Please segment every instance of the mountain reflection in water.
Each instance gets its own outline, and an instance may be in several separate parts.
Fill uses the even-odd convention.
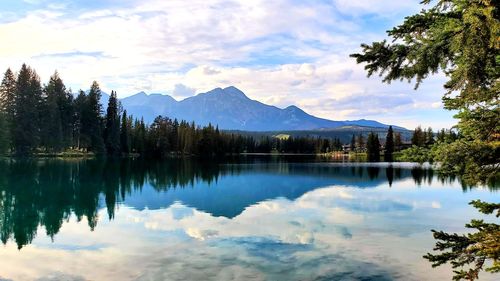
[[[112,161],[114,160],[75,160],[71,161],[51,160],[13,160],[0,162],[0,237],[4,245],[10,239],[15,240],[19,249],[30,243],[37,234],[38,226],[44,226],[47,235],[53,238],[67,219],[73,214],[80,220],[85,217],[91,231],[98,226],[98,210],[105,205],[109,219],[113,219],[116,207],[121,204],[138,209],[153,209],[166,208],[177,202],[215,216],[232,218],[238,215],[247,207],[266,200],[281,197],[293,200],[316,188],[332,185],[346,185],[361,188],[369,188],[384,184],[391,186],[393,182],[411,179],[418,185],[435,180],[454,182],[453,178],[435,178],[433,170],[418,167],[408,168],[390,165],[346,165],[331,163],[292,163],[285,161],[263,161],[255,160],[224,163],[176,159],[162,162],[135,160]],[[143,192],[143,187],[149,185],[154,189]],[[224,180],[224,184],[217,184],[219,180]]]
[[[323,159],[254,156],[216,161],[204,161],[193,159],[173,159],[161,162],[128,159],[119,161],[107,160],[7,159],[0,162],[0,237],[3,243],[0,249],[0,280],[259,280],[447,280],[451,278],[452,269],[444,267],[433,269],[421,256],[431,250],[435,243],[429,230],[440,229],[450,232],[463,232],[465,223],[473,218],[483,218],[467,203],[474,198],[497,203],[500,196],[494,187],[462,187],[459,179],[439,177],[430,167],[406,163],[327,163]],[[484,273],[483,280],[495,280]]]

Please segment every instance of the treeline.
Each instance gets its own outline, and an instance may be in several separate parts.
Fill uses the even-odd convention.
[[[145,124],[144,120],[127,114],[118,101],[116,92],[112,91],[105,111],[100,102],[102,94],[98,83],[94,81],[87,93],[81,90],[76,97],[68,90],[56,71],[47,84],[43,86],[35,70],[23,64],[17,75],[8,68],[0,86],[0,154],[9,153],[16,155],[29,155],[33,153],[56,153],[69,150],[74,150],[102,155],[120,156],[132,153],[145,156],[166,157],[173,154],[188,155],[217,156],[229,154],[278,152],[283,153],[321,153],[342,150],[342,145],[339,139],[330,139],[307,137],[291,137],[284,139],[265,137],[258,139],[248,136],[226,133],[211,125],[203,127],[197,126],[192,122],[174,120],[160,115],[150,124]]]
[[[385,143],[383,144],[380,142],[378,134],[370,131],[365,141],[365,137],[361,134],[352,136],[349,148],[351,152],[366,152],[367,154],[368,161],[373,162],[380,161],[382,152],[384,156],[384,160],[389,162],[393,161],[393,153],[402,149],[403,145],[401,133],[394,133],[392,126],[389,126],[385,139]]]
[[[450,143],[458,139],[458,135],[455,131],[442,129],[435,134],[430,126],[427,130],[424,130],[419,126],[414,129],[411,141],[411,144],[418,147],[429,147],[438,142]]]
[[[447,130],[443,129],[434,134],[433,130],[430,127],[424,131],[419,125],[413,132],[410,145],[402,151],[399,157],[399,160],[413,162],[434,162],[435,158],[443,153],[440,148],[455,141],[460,138],[460,134],[453,130]]]
[[[369,161],[380,161],[382,153],[384,161],[394,161],[394,152],[402,151],[403,153],[399,160],[421,162],[430,161],[429,155],[431,148],[435,148],[436,144],[451,143],[461,137],[453,130],[448,130],[442,129],[435,134],[430,126],[427,130],[423,130],[419,125],[413,132],[410,142],[403,142],[401,133],[395,133],[390,125],[383,145],[380,141],[377,133],[370,132],[366,138],[361,134],[357,135],[353,135],[350,144],[350,150],[354,152],[366,152]]]

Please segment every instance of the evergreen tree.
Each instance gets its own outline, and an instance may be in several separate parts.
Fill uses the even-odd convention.
[[[384,160],[388,162],[392,162],[393,161],[394,143],[394,136],[392,126],[389,126],[388,132],[387,132],[385,145]]]
[[[7,120],[7,116],[4,112],[0,111],[0,155],[5,154],[8,152],[10,145],[10,129]]]
[[[499,68],[500,46],[498,39],[500,30],[500,8],[497,1],[487,0],[439,0],[434,6],[406,18],[403,24],[388,31],[393,40],[389,44],[385,41],[362,45],[363,53],[350,55],[356,58],[358,63],[368,63],[365,67],[370,75],[377,73],[384,76],[384,82],[416,78],[416,88],[428,76],[441,70],[449,79],[444,85],[446,91],[443,98],[445,108],[457,111],[459,138],[449,143],[440,143],[435,152],[434,160],[440,163],[440,172],[461,175],[462,181],[467,184],[494,181],[498,178],[500,171],[500,73]],[[478,232],[464,236],[439,232],[434,232],[435,239],[442,240],[436,244],[436,250],[451,250],[441,255],[429,255],[425,256],[436,266],[449,262],[455,267],[462,267],[468,264],[474,264],[470,271],[455,271],[454,280],[464,279],[476,280],[487,259],[493,260],[493,266],[487,269],[493,272],[500,272],[499,259],[500,255],[499,228],[498,224],[486,224],[481,220],[474,220],[467,226],[478,229]],[[475,206],[485,213],[491,213],[499,204],[485,212],[486,203],[476,201]],[[423,0],[422,4],[427,5],[435,1]]]
[[[380,161],[380,144],[379,140],[378,135],[373,133],[374,132],[370,132],[367,139],[367,153],[368,159],[371,163],[372,162]]]
[[[15,106],[16,84],[16,77],[9,67],[5,73],[0,86],[0,110],[5,114],[6,122],[10,123],[14,120],[15,114]]]
[[[403,146],[401,133],[397,132],[399,133],[395,133],[394,140],[394,147],[395,151],[398,151],[402,149],[402,144]]]
[[[431,127],[429,127],[425,133],[425,144],[426,146],[430,146],[435,143],[434,136],[434,134]]]
[[[357,138],[357,148],[359,151],[363,151],[365,148],[365,141],[364,136],[360,133]]]
[[[149,142],[148,148],[150,155],[160,158],[166,158],[171,151],[169,140],[170,127],[169,124],[172,121],[168,118],[159,116],[155,118],[155,119],[151,125],[148,135],[148,144]]]
[[[440,231],[432,230],[434,238],[440,241],[436,243],[435,251],[440,251],[445,253],[433,254],[427,254],[423,257],[431,262],[433,267],[439,266],[446,263],[450,263],[454,269],[459,268],[461,270],[454,270],[454,280],[475,280],[479,278],[479,272],[487,265],[486,271],[494,273],[500,272],[500,225],[493,223],[488,223],[481,220],[473,220],[465,226],[478,231],[466,235],[450,234]],[[494,214],[498,218],[500,215],[500,204],[496,203],[487,203],[479,200],[475,200],[469,203],[484,214]],[[465,267],[470,264],[473,264],[469,269]]]
[[[65,86],[56,71],[50,78],[49,83],[44,87],[45,100],[41,116],[42,132],[41,143],[48,149],[54,151],[60,151],[68,144],[63,132],[63,127],[65,127],[65,132],[70,131],[67,126],[71,126],[71,122],[67,121],[63,123],[62,109],[64,100],[65,100],[67,95]]]
[[[120,141],[120,118],[118,110],[118,102],[116,92],[112,91],[108,104],[105,120],[106,122],[105,124],[104,137],[107,153],[114,156],[119,155],[121,150]]]
[[[126,154],[130,153],[131,144],[130,141],[130,133],[129,135],[130,129],[129,124],[129,120],[127,117],[127,112],[128,111],[124,110],[122,116],[121,122],[120,137],[121,152]]]
[[[147,132],[145,123],[143,118],[142,117],[139,123],[139,126],[137,130],[137,145],[136,143],[137,152],[141,154],[145,153],[146,149],[146,145],[147,141],[146,136],[147,138]]]
[[[424,146],[426,141],[426,137],[425,133],[419,125],[414,131],[412,137],[411,141],[413,146],[414,145],[419,147],[423,147]]]
[[[13,132],[13,139],[15,151],[18,154],[30,154],[38,145],[40,137],[40,119],[39,112],[41,104],[42,92],[40,81],[38,75],[30,68],[24,64],[23,64],[17,78],[16,85],[15,106],[15,116],[13,122],[15,124]]]
[[[355,151],[356,147],[356,139],[354,134],[353,133],[350,144],[350,149],[351,151]]]
[[[11,146],[11,137],[13,129],[13,123],[15,116],[15,106],[16,84],[16,77],[9,67],[6,71],[0,85],[0,115],[1,121],[0,128],[0,132],[3,136],[0,136],[0,153],[6,153]]]
[[[84,124],[82,124],[82,128],[86,128],[84,133],[89,136],[90,142],[89,148],[93,153],[101,154],[105,152],[105,147],[102,132],[102,106],[100,103],[101,95],[101,91],[98,84],[95,80],[91,86],[89,93],[86,99],[86,105],[84,111]]]
[[[132,135],[134,123],[134,120],[132,115],[128,116],[127,117],[126,123],[127,137],[127,141],[126,143],[128,144],[127,149],[128,147],[128,152],[129,154],[132,150]],[[120,142],[121,144],[121,141]]]
[[[384,76],[383,81],[388,83],[394,80],[407,80],[416,79],[416,87],[430,75],[441,71],[450,79],[443,85],[446,91],[443,97],[445,109],[458,110],[458,127],[461,137],[452,143],[444,143],[440,145],[435,160],[441,163],[440,168],[442,173],[461,174],[463,180],[470,184],[492,180],[498,177],[500,170],[499,160],[500,156],[500,73],[499,68],[500,44],[498,40],[500,27],[500,8],[498,1],[486,0],[442,0],[438,1],[424,0],[423,5],[436,4],[416,14],[406,17],[402,24],[387,32],[392,39],[390,44],[386,41],[374,42],[370,45],[362,44],[363,53],[350,55],[360,63],[364,63],[369,76],[378,73]]]
[[[437,132],[436,138],[437,142],[444,142],[445,140],[446,132],[444,128]]]
[[[88,105],[87,97],[84,92],[80,90],[78,95],[74,102],[74,108],[73,131],[73,138],[74,142],[73,145],[79,149],[88,149],[90,146],[90,136],[88,132],[88,127],[83,126],[90,124],[87,120],[89,114],[87,109]]]

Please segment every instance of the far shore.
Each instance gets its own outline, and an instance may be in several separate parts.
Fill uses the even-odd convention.
[[[257,153],[245,152],[237,154],[228,154],[218,157],[245,156],[310,156],[326,158],[339,159],[366,160],[367,154],[366,152],[355,152],[333,151],[335,152],[321,153],[280,153],[276,152],[262,153]],[[100,157],[109,158],[110,156],[96,154],[92,152],[87,152],[75,150],[59,152],[38,152],[27,155],[20,155],[12,154],[0,155],[0,158],[43,158],[66,159],[91,159]],[[168,158],[179,158],[202,157],[204,156],[176,153],[171,153]],[[127,154],[123,154],[114,158],[139,158],[142,156],[138,153],[131,153]],[[394,161],[397,162],[400,154],[399,152],[394,152]],[[383,158],[383,153],[381,153],[381,161]]]

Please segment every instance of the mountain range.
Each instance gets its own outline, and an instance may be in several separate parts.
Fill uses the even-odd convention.
[[[339,128],[347,126],[353,126],[379,128],[387,128],[389,125],[372,120],[361,119],[357,120],[336,121],[316,117],[305,112],[296,106],[289,106],[283,109],[256,101],[249,98],[240,90],[233,86],[225,88],[216,88],[208,92],[195,95],[179,101],[168,95],[162,94],[147,94],[142,92],[120,99],[122,106],[128,113],[136,117],[143,117],[146,123],[150,123],[159,115],[180,120],[193,121],[199,125],[217,124],[220,129],[229,130],[258,131],[301,130],[314,130]],[[101,103],[106,106],[110,95],[103,93]],[[402,127],[392,126],[396,129],[406,130]]]

